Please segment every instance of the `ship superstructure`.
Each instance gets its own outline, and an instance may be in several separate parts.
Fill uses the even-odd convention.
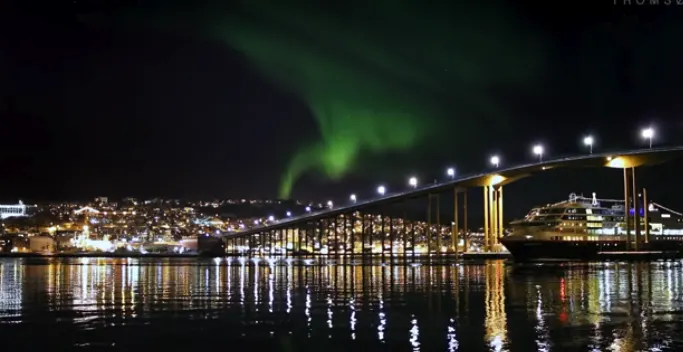
[[[622,251],[633,247],[633,242],[636,237],[635,219],[637,218],[642,250],[676,250],[683,245],[683,214],[670,209],[654,202],[649,203],[646,208],[638,205],[639,216],[635,217],[633,203],[626,207],[624,200],[606,199],[598,199],[595,193],[589,198],[572,193],[567,200],[534,208],[522,219],[511,223],[512,233],[500,240],[517,260],[528,260],[537,258],[554,259],[569,259],[589,257],[603,251]],[[628,208],[629,213],[630,231],[626,232],[625,215]]]

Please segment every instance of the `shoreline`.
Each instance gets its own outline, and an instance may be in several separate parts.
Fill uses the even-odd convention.
[[[244,255],[227,253],[218,255],[207,253],[202,254],[196,253],[141,253],[137,252],[125,253],[97,252],[82,252],[60,253],[38,253],[31,252],[27,253],[0,253],[0,258],[7,257],[249,257]],[[496,253],[482,253],[470,252],[468,253],[461,253],[456,256],[463,258],[481,258],[504,259],[511,258],[510,254],[506,252]],[[314,258],[318,257],[329,258],[335,258],[334,254],[307,254],[303,255],[292,255],[288,256],[280,255],[273,255],[273,257],[292,258]],[[381,254],[365,255],[355,254],[357,255],[339,255],[343,258],[354,257],[382,258]],[[444,258],[452,258],[454,255],[450,253],[442,256]],[[403,256],[397,255],[393,259],[403,259]],[[426,256],[416,256],[416,258],[426,259]],[[433,256],[432,259],[437,259],[437,256]],[[392,256],[386,256],[388,260]]]
[[[119,253],[97,252],[79,252],[77,253],[53,253],[49,254],[39,253],[0,253],[0,259],[5,258],[199,258],[248,257],[240,254],[228,254],[215,255],[208,253],[200,254],[196,253],[188,254],[164,253]],[[461,260],[469,261],[474,260],[499,259],[508,259],[512,257],[508,253],[467,253],[458,255]],[[276,258],[288,258],[311,259],[315,258],[326,259],[339,259],[332,255],[309,255],[298,256],[273,256]],[[432,257],[432,260],[436,262],[443,260],[454,259],[451,253],[440,258]],[[354,258],[379,259],[383,257],[380,255],[363,256],[359,255]],[[409,260],[417,259],[417,261],[429,261],[427,257],[420,256]],[[392,260],[401,260],[406,258],[398,256]],[[341,258],[351,258],[351,256],[341,256]],[[385,258],[391,260],[391,256]]]
[[[632,261],[650,261],[683,259],[683,253],[659,252],[607,252],[595,257],[579,259],[542,259],[538,258],[526,260],[515,260],[511,254],[506,252],[498,253],[475,253],[470,252],[460,254],[457,259],[452,255],[445,255],[441,257],[434,257],[430,258],[421,256],[415,258],[398,256],[393,258],[388,256],[384,258],[380,255],[362,256],[341,256],[337,258],[333,255],[272,256],[273,259],[298,259],[307,260],[311,259],[328,260],[369,260],[384,259],[390,262],[396,262],[411,263],[415,262],[448,263],[463,262],[468,263],[492,260],[503,260],[509,263],[521,264],[526,263],[566,263],[589,262]],[[218,255],[207,253],[187,253],[183,254],[169,253],[118,253],[96,252],[80,252],[78,253],[54,253],[50,254],[36,253],[0,253],[0,259],[7,258],[134,258],[193,258],[197,259],[220,258],[255,258],[242,255],[229,253]]]
[[[51,254],[33,253],[0,253],[0,258],[98,258],[143,258],[147,257],[154,258],[194,258],[207,257],[197,254],[181,254],[149,253],[144,254],[140,253],[55,253]]]

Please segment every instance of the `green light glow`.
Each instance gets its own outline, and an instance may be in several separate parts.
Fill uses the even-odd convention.
[[[430,111],[422,102],[423,98],[415,99],[419,94],[412,96],[391,83],[398,83],[391,75],[385,81],[363,63],[354,63],[354,59],[326,55],[316,46],[307,46],[290,38],[284,38],[244,26],[231,32],[231,43],[242,50],[268,74],[280,79],[305,99],[318,124],[321,140],[307,145],[294,155],[284,176],[280,188],[280,197],[289,197],[294,182],[304,173],[311,170],[323,171],[330,179],[340,178],[350,171],[360,153],[404,149],[413,146],[433,128],[435,113]]]
[[[496,103],[486,91],[491,88],[524,84],[537,70],[537,53],[517,36],[521,34],[507,19],[492,12],[478,15],[418,4],[411,6],[385,2],[379,5],[365,5],[363,13],[345,19],[343,15],[328,16],[319,12],[296,10],[274,2],[265,7],[250,1],[245,6],[247,14],[232,24],[219,27],[230,44],[243,52],[267,74],[275,77],[302,96],[307,102],[318,123],[321,139],[302,148],[291,160],[280,185],[280,197],[288,197],[296,180],[309,170],[318,170],[335,180],[352,171],[357,158],[364,152],[378,153],[411,148],[443,135],[453,124],[440,124],[444,116],[466,119],[473,118],[473,110],[490,118],[501,117]],[[445,112],[442,103],[449,100],[463,106],[460,110]]]
[[[541,56],[531,35],[504,15],[511,10],[499,5],[477,9],[456,9],[433,4],[379,1],[357,3],[359,10],[351,11],[353,1],[326,13],[318,3],[310,3],[315,10],[306,10],[305,2],[294,6],[282,1],[245,0],[236,8],[226,9],[212,8],[200,15],[202,24],[216,37],[240,51],[264,73],[305,100],[317,122],[320,138],[306,144],[291,159],[280,184],[280,197],[288,198],[296,181],[305,173],[316,170],[336,180],[353,171],[359,159],[367,154],[409,150],[435,143],[452,149],[454,137],[465,138],[479,132],[467,128],[485,128],[488,124],[506,120],[505,109],[492,92],[515,90],[531,83],[540,71]]]

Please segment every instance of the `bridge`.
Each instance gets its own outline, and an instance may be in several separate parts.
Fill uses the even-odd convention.
[[[256,253],[275,255],[357,255],[374,254],[384,256],[404,256],[452,254],[468,250],[473,239],[468,231],[467,197],[470,189],[481,188],[484,202],[484,225],[480,248],[486,252],[500,250],[499,239],[504,235],[503,212],[503,187],[520,179],[559,168],[590,168],[603,167],[623,169],[624,199],[627,203],[637,194],[636,168],[658,164],[683,156],[683,146],[677,147],[655,148],[581,155],[531,163],[504,168],[496,168],[488,172],[459,176],[440,183],[427,185],[362,201],[352,198],[347,205],[333,207],[331,203],[327,209],[287,218],[223,236],[227,253],[237,254]],[[428,198],[427,221],[414,221],[396,215],[391,209],[393,205],[421,198]],[[453,194],[453,222],[444,226],[440,220],[439,196],[445,193]],[[641,240],[639,226],[634,226],[637,247]],[[638,208],[633,224],[638,223]],[[629,224],[628,211],[624,223]],[[644,242],[649,238],[646,232]]]

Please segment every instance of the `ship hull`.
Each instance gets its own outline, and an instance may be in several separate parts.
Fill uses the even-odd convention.
[[[676,257],[683,258],[683,241],[675,240],[658,240],[639,246],[638,251],[628,248],[626,241],[563,241],[529,240],[508,239],[502,238],[501,242],[511,254],[515,262],[552,261],[580,261],[603,260],[614,258],[654,259],[663,258],[672,258]]]

